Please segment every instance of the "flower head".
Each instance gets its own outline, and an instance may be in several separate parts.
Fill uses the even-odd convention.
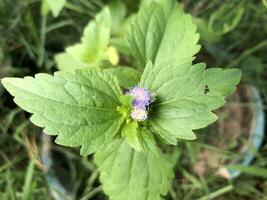
[[[140,121],[143,121],[147,119],[147,115],[148,113],[146,109],[146,107],[137,107],[135,106],[131,113],[132,120],[133,119]]]
[[[133,96],[133,110],[131,111],[131,115],[132,119],[140,121],[143,121],[147,119],[148,111],[148,107],[152,100],[152,95],[150,91],[141,87],[137,86],[136,86],[132,88],[126,93]]]
[[[134,97],[133,106],[141,107],[145,107],[149,105],[152,99],[152,95],[151,95],[150,91],[147,90],[138,86],[135,86],[135,87],[131,89],[128,93],[129,94],[133,96]]]

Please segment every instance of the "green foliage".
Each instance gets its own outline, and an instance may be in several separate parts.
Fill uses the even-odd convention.
[[[242,71],[242,79],[249,83],[255,83],[255,81],[260,80],[260,74],[262,74],[264,70],[264,65],[262,61],[262,60],[257,57],[253,56],[249,56],[245,58],[244,58],[240,64],[240,68]]]
[[[226,167],[231,170],[236,170],[240,171],[249,175],[257,176],[267,179],[267,172],[266,168],[265,168],[254,166],[237,165],[230,165]]]
[[[204,19],[200,18],[194,18],[194,22],[197,26],[197,30],[200,35],[200,39],[208,42],[217,42],[221,40],[222,38],[220,34],[216,34],[213,32],[209,30],[207,22]]]
[[[95,161],[101,172],[100,179],[103,184],[104,190],[109,196],[110,200],[158,200],[162,199],[159,195],[166,195],[167,192],[170,185],[170,181],[173,177],[173,171],[172,173],[173,164],[168,157],[161,152],[156,146],[154,142],[151,138],[148,138],[145,145],[146,151],[145,153],[136,151],[128,145],[129,144],[122,139],[115,139],[105,150],[97,152],[95,155]],[[150,133],[145,130],[143,130],[148,137]]]
[[[209,30],[217,34],[224,34],[234,29],[239,23],[242,18],[245,11],[245,1],[233,0],[224,4],[210,16],[209,23]]]
[[[138,71],[132,68],[128,67],[114,67],[116,68],[112,68],[104,69],[105,72],[110,73],[116,77],[118,79],[119,85],[125,88],[129,88],[137,84],[140,79],[140,73],[138,73]]]
[[[55,17],[59,17],[58,16],[60,12],[63,8],[66,2],[66,0],[43,0],[43,6],[42,4],[43,8],[42,7],[43,11],[43,14],[45,14],[48,12],[46,11],[51,11],[53,16]]]
[[[46,128],[44,130],[47,134],[58,135],[56,142],[63,145],[70,146],[82,146],[81,151],[81,155],[86,155],[95,151],[107,145],[118,132],[122,122],[121,115],[116,111],[117,107],[120,103],[119,97],[122,95],[117,82],[113,77],[105,73],[97,72],[91,72],[77,71],[73,74],[64,72],[56,72],[54,76],[43,74],[37,74],[35,78],[27,77],[23,79],[17,78],[5,78],[1,81],[8,91],[15,97],[15,101],[20,107],[33,114],[31,120],[35,125]]]
[[[124,21],[126,14],[126,9],[125,4],[122,3],[121,0],[113,0],[109,5],[110,12],[112,21],[112,34],[117,35],[119,35],[121,31],[122,27],[122,25],[124,22]]]
[[[135,150],[139,151],[143,150],[143,139],[142,135],[145,133],[140,129],[137,121],[132,120],[123,127],[122,132],[122,137],[124,137],[130,146],[134,148]]]
[[[111,18],[109,9],[106,7],[96,16],[95,20],[89,22],[87,26],[85,27],[82,38],[81,37],[81,42],[72,46],[67,47],[65,52],[58,54],[55,58],[58,68],[63,71],[73,71],[76,69],[95,67],[99,65],[99,61],[108,60],[108,56],[107,51],[110,38],[111,26]]]
[[[197,43],[200,36],[196,32],[196,26],[193,24],[191,16],[184,13],[180,5],[179,5],[173,0],[166,1],[161,0],[157,3],[153,2],[147,6],[142,6],[137,16],[133,19],[133,23],[126,38],[129,46],[139,64],[139,68],[143,70],[147,62],[151,61],[155,66],[165,61],[172,60],[174,59],[179,60],[194,56],[199,51],[200,47]]]
[[[184,13],[180,5],[173,0],[158,0],[153,2],[148,0],[142,6],[141,10],[133,19],[133,23],[127,36],[127,41],[140,67],[140,73],[129,67],[102,68],[107,66],[101,62],[109,59],[108,51],[111,34],[120,35],[120,26],[126,14],[125,8],[120,1],[114,1],[110,6],[111,14],[108,8],[104,9],[85,29],[80,43],[66,48],[65,52],[54,57],[60,70],[72,72],[56,72],[54,76],[43,74],[37,74],[35,78],[27,77],[23,79],[9,78],[2,79],[3,84],[15,98],[15,102],[25,110],[33,114],[31,118],[32,122],[38,126],[43,127],[46,133],[57,136],[56,142],[62,145],[75,147],[81,146],[81,154],[86,155],[96,151],[95,160],[101,172],[100,177],[104,190],[109,196],[111,200],[160,200],[168,191],[173,174],[172,169],[175,163],[169,159],[168,155],[162,153],[156,142],[164,141],[171,144],[176,144],[177,139],[195,139],[194,130],[202,128],[215,121],[217,117],[211,112],[224,104],[225,98],[232,94],[240,78],[240,71],[233,69],[206,69],[204,64],[192,64],[193,56],[201,49],[197,43],[199,37],[190,16]],[[123,95],[119,85],[126,89],[138,83],[141,79],[140,85],[150,90],[155,95],[155,100],[150,107],[148,120],[144,122],[138,122],[131,119],[130,114],[132,107],[132,97],[128,95]],[[193,194],[192,200],[206,193],[209,198],[207,187],[201,180],[197,180],[199,194]],[[135,64],[129,57],[123,58],[124,64]],[[153,133],[161,139],[154,142]],[[174,193],[170,188],[171,198],[176,199]],[[189,158],[191,152],[187,150],[186,154]],[[215,196],[223,192],[210,193]],[[168,151],[171,147],[161,146]],[[182,187],[179,191],[188,191]],[[125,49],[124,43],[118,40],[122,45]],[[186,183],[187,188],[193,186]],[[90,178],[88,185],[93,183]],[[86,159],[86,168],[89,162]],[[192,192],[189,191],[189,200]],[[185,195],[177,192],[177,195]]]
[[[32,182],[33,182],[32,178],[33,180],[34,166],[34,162],[33,160],[29,163],[28,167],[23,188],[23,193],[22,200],[26,200],[30,199],[30,196],[33,191]]]
[[[205,64],[202,63],[194,65],[192,65],[191,59],[183,61],[168,61],[155,66],[150,61],[147,65],[141,78],[140,85],[148,89],[157,95],[156,101],[153,106],[152,112],[148,122],[155,131],[160,136],[166,141],[171,144],[176,144],[176,138],[185,139],[195,139],[195,136],[192,130],[202,128],[213,122],[217,119],[216,115],[211,112],[224,104],[224,99],[233,93],[237,84],[239,83],[241,76],[240,70],[236,69],[223,70],[218,68],[214,68],[205,70]]]
[[[62,71],[72,72],[73,71],[76,69],[80,69],[89,67],[91,66],[87,64],[75,59],[70,55],[67,53],[60,53],[55,56],[55,60],[57,64],[58,69]]]

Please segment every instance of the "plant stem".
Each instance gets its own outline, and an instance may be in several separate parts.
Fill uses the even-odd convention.
[[[255,46],[249,49],[244,52],[239,56],[231,62],[230,62],[228,66],[234,66],[236,65],[246,57],[252,54],[262,48],[267,47],[267,40],[265,40],[261,42]]]
[[[40,36],[40,40],[39,55],[37,64],[40,68],[43,64],[44,60],[45,48],[46,32],[47,17],[46,15],[42,15]]]
[[[232,185],[228,185],[228,186],[222,188],[216,191],[211,193],[208,195],[204,196],[198,199],[201,200],[210,200],[215,198],[221,195],[231,191],[231,189],[232,191],[234,187]]]
[[[102,191],[103,187],[102,189],[102,186],[98,186],[98,187],[94,189],[90,192],[81,198],[81,200],[88,200],[92,197],[98,193]]]

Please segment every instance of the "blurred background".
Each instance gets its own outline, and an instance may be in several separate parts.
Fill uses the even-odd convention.
[[[191,14],[200,34],[201,51],[196,58],[196,62],[206,62],[209,67],[240,68],[243,73],[242,82],[236,92],[228,101],[227,105],[216,112],[220,118],[216,123],[197,132],[198,140],[190,142],[179,141],[178,147],[173,149],[177,163],[174,170],[176,175],[166,200],[216,199],[223,200],[267,200],[267,144],[264,136],[267,90],[267,0],[179,0],[186,12]],[[152,0],[49,0],[0,0],[0,78],[11,76],[23,77],[27,75],[31,76],[39,72],[52,73],[60,68],[65,63],[58,57],[67,47],[80,42],[85,27],[104,6],[110,6],[112,18],[112,27],[106,58],[111,65],[130,66],[134,68],[136,66],[123,39],[132,16],[137,12],[139,7]],[[77,199],[105,200],[107,198],[102,191],[102,187],[98,179],[99,173],[92,160],[92,156],[84,157],[79,156],[79,149],[67,148],[54,144],[54,139],[44,135],[41,129],[33,125],[29,120],[30,115],[16,106],[11,97],[0,85],[0,199],[46,200]],[[99,63],[100,59],[96,61],[83,61],[83,64],[91,65]],[[169,147],[163,147],[168,151]]]

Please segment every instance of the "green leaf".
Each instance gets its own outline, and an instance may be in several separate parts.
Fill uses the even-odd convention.
[[[197,26],[198,33],[200,34],[200,39],[208,42],[217,42],[221,40],[222,38],[223,37],[219,34],[216,34],[212,32],[209,30],[207,22],[204,19],[200,18],[194,18],[194,22]]]
[[[224,34],[231,31],[232,30],[238,25],[242,18],[244,13],[245,13],[245,5],[244,1],[234,0],[233,0],[226,3],[224,4],[210,16],[208,27],[209,27],[209,30],[217,34]]]
[[[137,151],[142,151],[144,147],[143,146],[143,141],[142,132],[139,127],[138,122],[134,120],[132,120],[123,127],[122,132],[122,136],[125,138],[129,145]]]
[[[114,76],[118,79],[119,85],[124,88],[128,88],[133,86],[137,84],[140,79],[140,73],[136,70],[132,68],[128,67],[118,67],[106,68],[105,70],[104,66],[108,66],[109,65],[100,62],[96,64],[87,64],[75,59],[68,54],[66,53],[60,53],[55,56],[55,59],[57,63],[59,68],[61,71],[72,72],[76,69],[103,69],[105,72],[110,74]]]
[[[142,0],[141,3],[140,7],[141,5],[141,7],[148,6],[153,2],[161,3],[160,2],[162,1],[160,0]]]
[[[53,16],[56,17],[58,16],[60,12],[63,8],[66,2],[66,0],[44,0],[47,5],[49,9],[50,10],[51,10]]]
[[[109,10],[106,6],[101,12],[97,15],[95,20],[89,22],[87,26],[85,27],[82,38],[80,43],[67,47],[65,53],[56,55],[55,60],[56,58],[57,65],[59,69],[63,70],[67,69],[69,72],[72,67],[74,72],[75,69],[87,68],[95,65],[99,62],[104,60],[108,60],[108,56],[107,51],[110,37],[111,27],[111,18]]]
[[[117,51],[125,55],[131,55],[131,52],[126,42],[125,43],[125,39],[122,37],[113,37],[112,39],[111,37],[110,44],[116,47]]]
[[[128,56],[132,54],[130,49],[125,39],[125,37],[127,34],[132,21],[135,15],[134,13],[123,20],[123,22],[120,26],[120,30],[114,35],[113,33],[113,37],[110,40],[110,44],[116,48],[121,54],[128,55]]]
[[[127,109],[132,110],[133,104],[132,106],[134,98],[132,95],[127,94],[122,96],[121,95],[120,100],[123,106]]]
[[[120,86],[125,87],[123,88],[128,88],[133,86],[137,84],[140,79],[140,73],[136,70],[132,68],[126,67],[117,67],[115,68],[110,68],[103,70],[106,72],[111,74],[117,78]]]
[[[104,150],[96,152],[95,157],[95,161],[99,168],[101,173],[100,175],[100,179],[103,185],[104,191],[109,197],[110,200],[162,200],[161,195],[166,195],[170,185],[170,181],[173,177],[173,171],[172,173],[173,164],[168,157],[161,152],[153,141],[147,139],[146,147],[147,151],[145,152],[138,152],[131,148],[125,140],[121,139],[117,139]],[[144,131],[146,135],[151,133]]]
[[[110,14],[111,12],[112,26],[112,33],[113,35],[117,35],[120,34],[122,25],[126,15],[126,8],[125,4],[122,3],[121,0],[114,0],[109,4]]]
[[[263,5],[266,7],[267,7],[267,0],[262,0]]]
[[[30,119],[36,126],[44,127],[44,132],[53,135],[58,135],[56,142],[59,144],[72,147],[81,146],[81,154],[86,155],[108,144],[119,130],[123,121],[122,117],[116,108],[120,105],[120,97],[122,93],[119,87],[116,79],[112,76],[103,72],[85,71],[76,71],[74,74],[65,72],[56,72],[53,76],[46,74],[38,74],[34,77],[16,78],[3,78],[2,82],[5,88],[15,97],[14,101],[25,110],[33,114]]]
[[[227,168],[229,170],[235,170],[240,171],[249,175],[261,177],[267,179],[267,169],[265,168],[254,166],[238,165],[228,165]]]
[[[79,69],[90,68],[90,64],[85,63],[77,59],[76,59],[69,54],[67,53],[60,53],[55,56],[55,60],[57,64],[58,69],[62,71],[71,72],[76,71],[74,70]]]
[[[82,62],[90,63],[100,59],[103,59],[107,47],[109,42],[110,37],[111,25],[111,18],[109,10],[106,6],[101,12],[97,15],[95,20],[91,22],[85,27],[81,41],[82,42],[66,49],[66,53],[67,52],[71,55],[79,60],[84,61]]]
[[[166,60],[179,59],[183,59],[188,57],[192,57],[199,51],[200,47],[197,43],[200,36],[196,32],[196,26],[193,24],[191,16],[184,13],[180,5],[174,0],[159,0],[158,3],[153,2],[147,6],[142,6],[138,14],[135,18],[126,38],[129,46],[140,65],[139,67],[143,69],[148,61],[152,61],[155,66]]]
[[[78,60],[74,58],[70,55],[66,53],[60,53],[55,56],[55,60],[58,66],[59,70],[67,72],[72,72],[72,73],[76,70],[100,70],[109,69],[110,67],[114,67],[110,62],[106,60],[102,60],[94,63],[85,63]]]
[[[225,103],[225,98],[232,94],[241,77],[241,71],[237,69],[229,69],[225,70],[218,68],[213,68],[205,70],[205,64],[201,63],[192,66],[192,60],[185,60],[180,62],[174,61],[165,62],[154,67],[151,62],[148,63],[141,78],[140,85],[148,89],[155,94],[156,101],[151,105],[151,111],[148,122],[151,129],[155,132],[167,142],[171,144],[176,144],[176,138],[192,140],[190,139],[196,139],[193,130],[202,128],[215,121],[218,117],[210,111],[217,109]]]

